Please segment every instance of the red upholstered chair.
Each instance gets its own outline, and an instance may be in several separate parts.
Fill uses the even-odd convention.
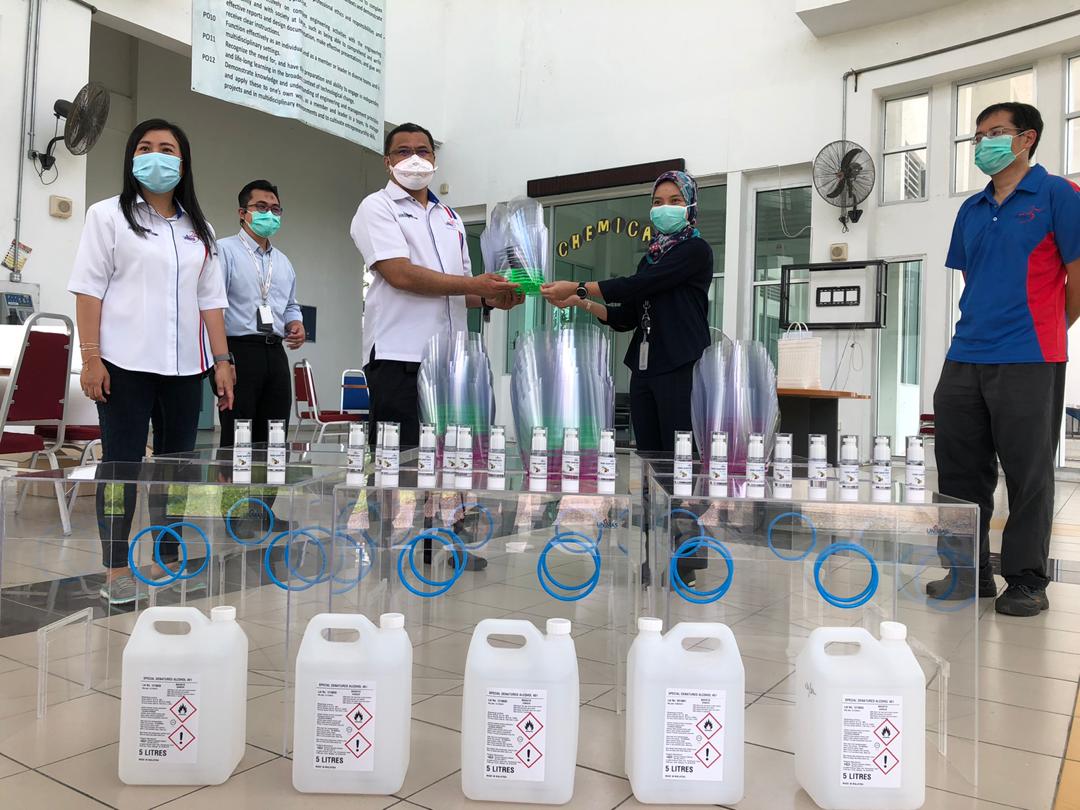
[[[48,457],[52,470],[60,469],[56,451],[65,443],[65,420],[68,385],[71,369],[73,330],[72,321],[63,315],[38,313],[26,321],[26,329],[18,358],[11,372],[0,408],[0,455],[31,453],[30,467],[34,466],[41,455]],[[62,481],[56,480],[55,486],[64,534],[71,534],[69,511]],[[41,329],[41,321],[60,321],[65,331]],[[47,440],[36,432],[39,428],[55,430],[55,435]],[[7,430],[16,426],[33,427],[35,432],[24,433]],[[20,505],[26,493],[25,485],[20,495]]]
[[[328,427],[334,426],[347,428],[348,423],[362,421],[363,415],[331,410],[319,410],[311,365],[305,358],[294,364],[294,393],[296,421],[293,438],[296,442],[300,440],[301,424],[309,421],[313,423],[312,443],[320,443]]]

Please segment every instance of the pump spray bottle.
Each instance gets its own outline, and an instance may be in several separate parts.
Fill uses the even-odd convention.
[[[842,436],[840,456],[839,478],[840,500],[849,502],[859,500],[859,456],[858,437],[854,435]]]
[[[925,450],[924,441],[922,436],[908,436],[907,442],[906,463],[906,476],[905,499],[907,503],[924,503],[926,499],[926,483]]]
[[[809,436],[808,469],[808,495],[810,501],[823,501],[827,499],[828,489],[827,437],[821,434],[813,434]]]
[[[726,497],[728,493],[729,471],[729,464],[728,433],[721,431],[715,431],[711,433],[710,450],[710,456],[708,480],[709,492],[709,497]]]
[[[876,436],[874,442],[871,495],[874,502],[881,503],[892,502],[892,464],[891,449],[888,436]]]
[[[601,430],[599,445],[597,476],[597,491],[601,494],[614,494],[617,476],[617,466],[615,436],[615,432],[609,429]]]
[[[763,434],[753,433],[749,437],[746,466],[746,496],[750,498],[764,498],[767,461],[765,453],[765,439]]]
[[[505,426],[496,425],[491,427],[487,465],[488,477],[487,485],[489,490],[505,490],[506,456]]]
[[[533,492],[547,492],[548,467],[548,454],[547,431],[546,427],[540,426],[534,426],[531,441],[531,451],[529,459],[529,489]]]
[[[251,484],[252,448],[251,444],[252,434],[252,420],[236,420],[234,426],[233,473],[233,482],[239,484]]]
[[[693,484],[693,446],[692,434],[687,431],[676,431],[675,436],[674,464],[673,471],[674,476],[673,487],[675,496],[692,496]]]
[[[286,474],[285,420],[268,420],[267,475],[267,484],[285,484]]]
[[[350,486],[362,486],[366,484],[366,476],[365,469],[367,457],[367,423],[352,423],[349,428],[347,458],[346,484]]]

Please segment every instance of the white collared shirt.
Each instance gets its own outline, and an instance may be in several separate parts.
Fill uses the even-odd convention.
[[[149,230],[143,236],[134,232],[124,218],[117,196],[94,204],[87,209],[85,223],[67,290],[101,299],[100,350],[102,358],[123,369],[172,376],[199,375],[213,365],[201,311],[227,308],[228,304],[222,273],[216,251],[209,252],[194,231],[191,218],[177,205],[177,217],[166,220],[139,196],[134,207],[137,220]]]
[[[430,192],[426,209],[405,190],[391,181],[385,187],[362,200],[351,223],[350,234],[369,268],[381,260],[406,257],[412,264],[449,275],[470,276],[471,270],[464,226],[459,216]],[[376,271],[365,299],[363,330],[363,364],[368,363],[373,345],[377,359],[419,362],[432,335],[467,330],[465,296],[438,297],[419,295],[394,288]]]

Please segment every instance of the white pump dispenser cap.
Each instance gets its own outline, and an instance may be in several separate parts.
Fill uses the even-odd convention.
[[[885,436],[875,436],[874,455],[874,461],[881,463],[887,463],[891,461],[891,450],[889,441],[889,437]]]
[[[775,459],[779,461],[792,461],[792,438],[791,434],[778,434],[776,438]]]
[[[826,436],[819,434],[814,434],[809,437],[809,458],[812,460],[825,460],[827,456],[827,440]]]
[[[489,441],[489,448],[492,450],[505,450],[506,445],[505,434],[505,428],[502,426],[492,426]]]
[[[647,632],[652,633],[661,633],[663,629],[663,623],[662,619],[650,617],[639,617],[637,624],[639,632],[643,633]]]
[[[547,452],[547,433],[546,428],[540,427],[536,427],[533,431],[531,443],[532,452],[537,453]]]
[[[882,641],[905,641],[907,637],[907,626],[899,622],[887,621],[880,622],[879,632]]]
[[[403,614],[399,613],[385,613],[380,616],[379,623],[380,629],[391,630],[402,629],[405,625],[405,618]]]
[[[436,446],[435,426],[430,424],[423,424],[421,428],[419,444],[420,448],[425,449],[434,449]]]
[[[711,438],[711,456],[725,458],[728,456],[728,433],[720,431],[713,431]]]
[[[859,459],[858,446],[858,440],[856,436],[852,435],[842,437],[841,454],[841,460],[847,462],[858,463]]]
[[[910,436],[907,440],[907,449],[906,458],[909,463],[925,463],[925,450],[922,437],[918,436]]]
[[[603,455],[613,455],[616,451],[614,431],[608,430],[602,430],[599,445],[599,453]]]
[[[749,447],[747,455],[748,458],[759,459],[764,458],[765,450],[764,436],[760,434],[751,434],[749,438]]]
[[[577,428],[566,428],[564,431],[564,438],[563,447],[564,453],[579,453],[579,437]]]
[[[563,618],[553,618],[547,620],[546,627],[546,631],[548,635],[571,635],[571,624],[570,620]]]
[[[238,420],[235,422],[234,437],[234,445],[239,446],[246,445],[250,445],[252,440],[251,435],[251,424],[249,420]]]
[[[283,445],[285,442],[285,433],[283,425],[279,424],[270,424],[268,435],[268,444]]]
[[[692,437],[688,434],[678,433],[676,437],[675,456],[692,456]]]

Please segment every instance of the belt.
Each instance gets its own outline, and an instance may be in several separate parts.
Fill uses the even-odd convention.
[[[278,345],[283,342],[283,338],[275,334],[253,334],[255,335],[230,336],[227,338],[228,342],[250,343],[261,344]]]

